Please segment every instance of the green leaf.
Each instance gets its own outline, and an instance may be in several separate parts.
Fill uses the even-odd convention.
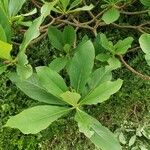
[[[112,74],[110,70],[109,71],[106,67],[102,67],[97,69],[91,74],[91,75],[86,87],[86,91],[84,91],[86,94],[87,96],[87,93],[95,88],[104,82],[109,81],[112,79]]]
[[[62,77],[56,72],[47,67],[38,67],[36,68],[37,74],[38,75],[41,85],[46,89],[47,89],[48,92],[54,95],[59,97],[62,93],[66,92],[68,89]]]
[[[92,5],[91,3],[88,7],[87,5],[80,8],[77,8],[73,10],[70,10],[67,12],[72,13],[80,11],[88,11],[93,9],[94,7],[93,3]]]
[[[71,47],[74,43],[76,38],[76,33],[73,27],[71,26],[65,26],[63,33],[64,44],[69,44]]]
[[[0,40],[4,42],[7,42],[7,38],[5,32],[5,30],[3,28],[1,24],[0,25]]]
[[[150,1],[148,0],[140,0],[141,3],[146,6],[150,7]]]
[[[25,80],[23,80],[16,74],[11,74],[10,79],[11,81],[15,83],[18,88],[28,96],[31,98],[40,102],[43,102],[49,104],[59,104],[63,105],[65,103],[63,102],[59,99],[51,94],[46,91],[48,90],[45,90],[39,82],[39,81],[36,75],[34,74],[29,78]]]
[[[14,16],[19,12],[23,5],[26,1],[27,0],[10,0],[9,3],[9,14],[10,16]]]
[[[134,39],[132,37],[128,37],[128,38],[123,39],[125,40],[120,40],[114,45],[115,49],[115,53],[118,54],[125,54],[130,47],[131,49],[131,45]]]
[[[61,95],[60,97],[66,102],[71,105],[76,107],[78,102],[79,101],[81,97],[80,94],[73,92],[68,91],[62,94]]]
[[[42,6],[41,11],[42,16],[45,18],[49,15],[50,15],[50,13],[54,6],[57,4],[58,0],[54,0],[53,2],[43,2],[46,3]]]
[[[125,145],[127,142],[125,137],[123,133],[121,132],[119,135],[119,141],[123,144]]]
[[[75,89],[77,93],[82,93],[82,92],[89,77],[89,76],[91,73],[94,63],[95,52],[94,47],[91,41],[90,40],[78,46],[75,53],[73,58],[72,59],[68,69],[68,73],[70,78],[71,86]]]
[[[111,52],[113,52],[114,47],[113,49],[113,43],[108,40],[105,34],[101,33],[103,34],[100,34],[100,43],[102,46],[102,47]]]
[[[5,13],[1,7],[0,5],[0,24],[3,28],[5,32],[7,38],[7,42],[10,42],[11,40],[11,28],[10,23],[8,19],[8,18]]]
[[[60,0],[61,3],[64,9],[65,11],[66,9],[69,4],[70,0]]]
[[[15,116],[10,117],[10,118],[7,122],[5,126],[6,127],[16,128],[20,130],[22,133],[27,134],[35,134],[48,127],[51,123],[55,121],[63,115],[67,113],[70,110],[67,108],[55,106],[46,105],[42,105],[40,106],[36,106],[25,110],[19,114]]]
[[[103,53],[101,53],[96,56],[96,60],[98,60],[102,62],[107,62],[108,60],[111,56],[109,54]]]
[[[134,146],[134,144],[136,140],[136,135],[134,135],[130,138],[129,142],[129,146],[130,148],[133,144]]]
[[[121,147],[119,143],[111,131],[110,131],[105,127],[100,124],[97,120],[86,113],[78,109],[75,118],[75,119],[78,123],[79,131],[83,133],[90,139],[92,143],[94,143],[97,148],[104,150],[121,150]]]
[[[20,52],[17,57],[17,73],[20,77],[22,79],[26,79],[30,77],[33,73],[33,70],[31,65],[29,64],[28,63],[27,57],[24,52]]]
[[[69,60],[65,57],[63,58],[57,58],[52,61],[49,65],[50,69],[55,70],[53,71],[59,72],[65,67],[68,61]]]
[[[56,28],[57,27],[49,26],[48,31],[48,36],[50,41],[54,48],[55,48],[61,51],[63,50],[63,45],[64,47],[63,43],[64,45],[63,38],[61,31]]]
[[[150,34],[145,33],[144,35],[143,33],[139,39],[140,46],[143,51],[146,55],[145,54],[145,58],[148,64],[150,65]]]
[[[110,96],[115,93],[121,88],[122,84],[123,81],[120,79],[117,80],[112,82],[113,81],[110,81],[104,82],[97,87],[88,94],[80,103],[80,104],[89,105],[94,104],[101,103],[107,100],[107,98],[108,100]]]
[[[118,21],[119,16],[120,18],[120,14],[119,10],[113,7],[107,11],[103,14],[102,19],[106,24],[109,24],[115,22],[117,19]]]
[[[27,47],[33,39],[37,38],[40,34],[40,33],[39,29],[41,24],[43,20],[43,17],[42,16],[38,17],[38,18],[34,20],[32,24],[26,32],[25,32],[23,41],[21,45],[20,46],[20,51],[26,52],[25,51]]]
[[[6,71],[7,67],[5,66],[0,66],[0,75]]]
[[[11,58],[10,53],[12,49],[12,45],[8,43],[4,42],[0,40],[0,58],[4,59],[11,60]]]
[[[83,0],[74,0],[71,4],[69,8],[70,11],[72,9],[79,5],[82,1]]]
[[[108,59],[108,62],[109,66],[107,66],[107,69],[111,71],[117,69],[121,67],[121,62],[119,61],[120,60],[114,57],[112,57]]]

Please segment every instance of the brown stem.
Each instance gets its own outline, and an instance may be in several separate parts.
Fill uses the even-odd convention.
[[[119,57],[121,61],[127,69],[131,71],[131,72],[135,74],[141,78],[145,80],[150,80],[150,76],[146,75],[144,75],[141,73],[132,68],[131,66],[126,63],[122,56],[123,55],[119,55]]]

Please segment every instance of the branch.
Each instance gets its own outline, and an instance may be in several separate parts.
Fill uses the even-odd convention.
[[[150,80],[150,76],[146,75],[144,75],[141,73],[132,68],[131,66],[126,63],[122,56],[123,55],[119,55],[119,57],[121,61],[127,69],[131,71],[131,72],[135,74],[141,78],[145,80]]]

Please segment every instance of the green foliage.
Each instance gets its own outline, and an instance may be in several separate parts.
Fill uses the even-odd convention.
[[[149,50],[150,44],[150,34],[145,34],[141,35],[141,36],[139,40],[140,46],[143,51],[145,54],[145,58],[148,64],[150,65],[150,48]]]
[[[64,32],[62,32],[55,27],[51,26],[50,26],[48,30],[48,33],[49,39],[54,48],[59,49],[57,50],[68,52],[73,45],[76,39],[76,34],[73,27],[69,26],[66,26],[63,31]]]
[[[112,130],[122,126],[122,123],[129,115],[136,115],[128,118],[136,120],[137,124],[142,124],[139,120],[139,116],[149,109],[146,90],[141,91],[143,97],[144,93],[147,97],[142,99],[138,92],[133,90],[138,86],[132,87],[131,83],[127,86],[125,92],[117,93],[117,97],[112,97],[121,87],[123,82],[120,78],[121,62],[132,72],[136,74],[140,77],[149,80],[149,76],[141,74],[137,69],[143,73],[143,67],[148,75],[149,69],[141,55],[131,55],[133,51],[139,49],[139,44],[145,55],[146,62],[150,65],[149,44],[149,22],[139,24],[140,19],[142,23],[147,19],[150,6],[148,1],[143,0],[132,10],[131,0],[106,0],[98,2],[92,0],[93,6],[90,1],[72,0],[56,0],[49,2],[42,0],[39,2],[34,1],[25,3],[25,0],[20,1],[0,0],[0,60],[0,75],[3,76],[3,73],[12,72],[15,68],[17,73],[10,73],[9,78],[14,84],[30,98],[36,100],[26,105],[30,100],[26,101],[25,96],[18,96],[17,90],[15,90],[16,95],[9,98],[16,101],[10,112],[10,105],[8,101],[3,102],[4,98],[12,94],[8,94],[3,95],[4,90],[1,88],[2,93],[0,97],[0,102],[4,103],[0,108],[2,110],[3,124],[7,121],[6,126],[18,129],[25,134],[36,134],[35,136],[27,135],[26,137],[37,137],[37,139],[31,139],[31,143],[27,142],[23,143],[24,138],[19,140],[14,135],[14,140],[9,142],[8,147],[0,143],[4,149],[51,149],[51,145],[45,148],[41,143],[34,145],[34,140],[40,139],[49,134],[48,130],[52,128],[54,133],[61,125],[65,122],[74,124],[73,118],[78,124],[79,129],[98,149],[111,150],[121,150],[120,142],[124,150],[129,149],[133,150],[138,149],[142,150],[150,148],[147,142],[150,138],[149,127],[148,123],[137,130],[135,135],[129,132],[127,138],[121,128],[115,137],[107,128],[101,125],[101,122]],[[38,51],[39,45],[38,41],[48,33],[50,43],[46,43],[46,49],[41,46],[42,51]],[[84,138],[80,134],[74,138],[70,132],[71,138],[69,143],[74,143],[75,140]],[[91,146],[73,147],[76,149],[94,149],[93,145]],[[136,58],[132,68],[126,61],[134,59],[135,56]],[[12,85],[8,79],[5,86],[11,91]],[[93,39],[90,40],[91,34],[87,30],[91,31],[96,38],[93,45]],[[137,62],[140,56],[142,68],[138,68]],[[133,97],[127,100],[132,89],[136,100]],[[18,130],[14,130],[19,137],[25,137],[25,135],[21,134]],[[8,136],[13,137],[9,131],[8,127],[1,130],[8,131]],[[16,112],[16,103],[20,98],[19,108]],[[27,11],[21,10],[22,6],[32,9]],[[57,149],[67,149],[66,143],[64,147],[58,146]],[[133,103],[140,99],[143,105]],[[117,106],[115,105],[120,105],[117,112],[112,110]],[[8,119],[8,117],[21,111],[21,113]],[[110,98],[116,101],[113,102],[104,102]],[[125,101],[125,107],[122,107],[121,100]],[[149,81],[145,85],[138,88],[148,87]],[[133,29],[139,32],[127,32],[131,29]],[[139,8],[145,8],[148,10],[139,11]],[[33,21],[30,16],[36,13]],[[138,33],[143,33],[140,38],[138,44],[137,39],[141,34]],[[138,46],[130,50],[134,39],[133,46]],[[111,107],[104,106],[108,103],[111,103]],[[120,112],[127,113],[122,117]],[[117,118],[114,122],[113,118],[113,114]],[[66,25],[63,30],[58,28]],[[35,5],[41,10],[34,9]],[[88,13],[82,12],[81,16],[80,11],[88,11]],[[100,122],[96,120],[91,115],[95,116]],[[136,82],[136,77],[131,79]],[[30,44],[30,50],[26,49]],[[112,76],[112,71],[114,75],[118,74],[118,76]],[[25,35],[21,33],[26,30]],[[129,83],[131,78],[127,78]],[[120,117],[122,122],[118,122]],[[133,5],[137,3],[134,0]],[[135,124],[134,129],[138,127]],[[4,136],[2,139],[8,139]],[[72,148],[71,144],[68,149]],[[71,117],[75,114],[75,118]],[[31,108],[24,110],[27,107]],[[142,142],[141,137],[144,137]],[[15,146],[13,148],[9,145]],[[56,130],[54,129],[56,124]],[[84,28],[84,30],[79,29]]]
[[[100,103],[109,98],[113,94],[117,92],[120,88],[122,84],[122,80],[118,80],[113,82],[103,80],[103,84],[98,83],[96,87],[93,87],[86,95],[84,99],[82,94],[85,88],[92,70],[94,63],[95,52],[94,47],[90,40],[84,43],[81,43],[77,46],[76,51],[67,70],[70,77],[70,87],[71,91],[69,91],[64,81],[60,75],[55,71],[47,67],[37,67],[36,69],[37,75],[36,73],[37,78],[30,78],[26,80],[19,79],[21,77],[12,76],[10,79],[15,82],[16,85],[25,93],[32,98],[42,102],[48,103],[49,105],[39,105],[35,107],[25,110],[21,113],[17,115],[12,117],[7,121],[6,126],[14,128],[18,128],[20,130],[24,133],[28,134],[30,133],[34,134],[48,127],[52,122],[56,120],[66,112],[75,108],[77,112],[80,111],[82,105],[89,104],[93,104]],[[99,148],[109,150],[112,145],[113,146],[116,150],[121,148],[119,144],[112,134],[111,138],[110,136],[111,132],[107,129],[101,126],[101,125],[97,120],[93,122],[94,119],[90,119],[91,117],[85,113],[88,117],[83,119],[90,120],[93,124],[88,129],[92,127],[92,130],[96,133],[89,135],[91,132],[87,131],[83,133]],[[97,144],[99,140],[104,138],[107,141],[108,136],[113,144],[108,146],[106,143],[102,144]],[[79,122],[79,128],[84,128],[84,126],[87,126],[87,123],[80,123],[84,125],[80,125],[79,117],[76,117],[77,122]],[[64,103],[61,107],[57,105],[61,100],[63,104]],[[50,105],[51,104],[54,100],[57,106]],[[84,60],[86,57],[85,63],[79,62]],[[72,108],[68,108],[67,104],[72,106]],[[41,85],[39,87],[38,83]],[[80,129],[81,131],[84,129]],[[52,95],[54,98],[53,100]]]
[[[119,10],[113,7],[107,11],[103,14],[102,18],[106,24],[109,24],[115,22],[117,19],[118,21],[119,16],[120,18],[120,14]]]

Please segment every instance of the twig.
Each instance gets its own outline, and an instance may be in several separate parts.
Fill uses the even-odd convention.
[[[134,69],[129,65],[126,63],[122,56],[123,55],[119,55],[119,57],[121,61],[125,66],[125,67],[133,73],[140,77],[141,78],[145,80],[150,80],[150,76],[144,75],[140,73]]]

